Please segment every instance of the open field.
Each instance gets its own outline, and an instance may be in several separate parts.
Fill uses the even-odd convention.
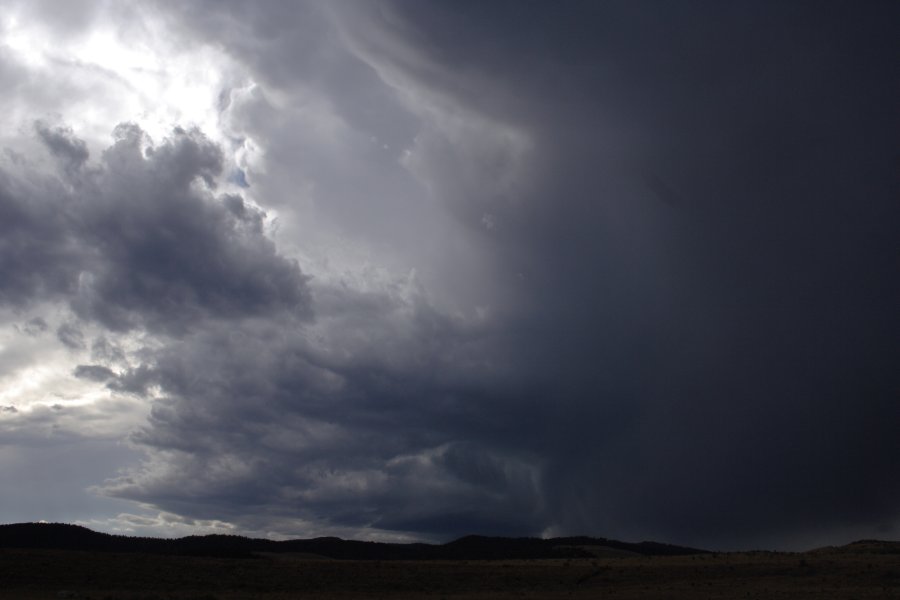
[[[799,554],[765,553],[734,553],[671,557],[619,557],[615,558],[481,561],[348,561],[286,555],[263,555],[250,559],[231,559],[49,550],[26,550],[0,549],[0,598],[43,599],[74,598],[98,600],[206,600],[308,598],[436,598],[459,599],[521,598],[659,598],[876,599],[900,599],[900,555],[879,553],[817,552]]]

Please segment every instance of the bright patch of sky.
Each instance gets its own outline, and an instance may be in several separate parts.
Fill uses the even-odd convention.
[[[237,78],[235,66],[224,53],[208,45],[175,43],[163,20],[147,11],[137,19],[126,22],[99,19],[95,27],[78,35],[61,37],[45,25],[27,20],[13,12],[2,20],[2,43],[33,79],[62,79],[68,88],[69,101],[52,106],[58,115],[34,114],[36,118],[57,117],[83,138],[102,146],[108,142],[110,123],[121,121],[135,122],[157,141],[169,134],[174,126],[196,125],[209,136],[221,140],[218,105],[222,95]]]

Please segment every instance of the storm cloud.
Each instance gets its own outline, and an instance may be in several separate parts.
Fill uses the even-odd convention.
[[[210,187],[222,169],[221,151],[198,131],[178,128],[160,145],[155,147],[136,124],[121,124],[114,127],[114,144],[104,151],[99,165],[85,166],[88,157],[85,143],[64,128],[49,128],[39,122],[35,128],[61,171],[18,181],[8,167],[2,192],[6,251],[0,267],[5,277],[0,292],[10,302],[21,304],[59,297],[69,302],[78,317],[95,321],[114,331],[136,328],[178,334],[206,318],[232,318],[285,311],[300,316],[309,311],[308,292],[296,262],[279,256],[263,230],[264,212],[246,205],[240,195],[216,194]],[[72,323],[58,328],[59,339],[68,346],[83,346],[82,335]]]
[[[118,434],[137,458],[105,473],[89,488],[102,502],[123,501],[166,516],[109,515],[107,523],[216,522],[246,533],[444,540],[468,533],[515,535],[588,534],[725,548],[756,545],[791,548],[863,537],[897,537],[899,486],[892,463],[900,453],[898,399],[897,181],[894,171],[897,94],[885,74],[896,50],[889,4],[803,3],[392,2],[310,2],[150,4],[96,15],[97,22],[128,32],[143,18],[222,70],[204,128],[179,122],[152,139],[139,121],[107,124],[113,143],[98,144],[81,112],[31,115],[0,168],[0,299],[15,339],[27,340],[30,358],[55,343],[62,376],[109,400],[55,411],[44,399],[29,409],[9,394],[0,421],[26,445],[55,423],[75,439],[107,407],[144,407]],[[31,66],[9,48],[1,75],[17,82]],[[65,34],[77,38],[96,25],[84,20]],[[10,374],[27,367],[0,354]]]

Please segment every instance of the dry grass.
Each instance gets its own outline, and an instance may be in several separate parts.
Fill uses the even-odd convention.
[[[73,598],[99,600],[213,600],[305,598],[419,598],[476,599],[515,598],[655,598],[678,599],[682,598],[853,599],[900,599],[900,555],[826,552],[801,554],[740,553],[676,557],[634,557],[558,560],[512,561],[407,561],[399,562],[319,560],[303,556],[264,556],[254,559],[224,559],[55,551],[0,550],[0,598],[43,599]]]

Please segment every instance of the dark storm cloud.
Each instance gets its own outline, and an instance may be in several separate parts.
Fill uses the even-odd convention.
[[[895,521],[900,492],[889,461],[898,454],[896,402],[896,186],[891,167],[894,98],[882,78],[893,44],[883,6],[824,5],[816,12],[798,4],[468,3],[392,2],[304,8],[285,2],[248,15],[239,7],[180,11],[189,27],[228,46],[263,82],[286,91],[314,79],[346,123],[375,128],[365,105],[393,114],[384,135],[413,147],[412,168],[477,248],[492,279],[491,316],[478,325],[442,313],[421,293],[362,292],[344,284],[314,286],[316,321],[301,330],[275,318],[199,327],[109,383],[113,389],[140,395],[159,390],[149,422],[133,439],[150,453],[142,469],[108,483],[106,492],[189,517],[276,523],[294,518],[341,527],[403,531],[439,537],[471,533],[588,533],[722,546],[753,543],[788,544],[811,532],[871,531]],[[115,271],[102,295],[155,327],[189,322],[155,307],[125,271]],[[323,160],[262,124],[279,116],[262,102],[236,117],[270,137],[281,163]],[[143,166],[175,155],[188,157],[181,185],[217,162],[196,144],[132,160]],[[244,293],[230,289],[220,302],[201,285],[198,306],[225,317],[254,312]],[[159,257],[175,251],[153,236],[135,262],[169,287],[182,273],[162,271]],[[338,193],[329,209],[337,219],[352,219],[352,196],[326,175],[319,182]],[[361,218],[350,230],[376,237],[396,229]],[[397,215],[396,206],[376,195],[361,213]],[[331,21],[362,63],[355,63],[330,35]],[[79,309],[109,326],[121,326],[105,309]],[[226,198],[227,219],[244,219],[244,203]],[[144,248],[141,236],[124,238],[125,248]],[[395,222],[417,226],[420,212]]]
[[[175,129],[171,137],[154,147],[136,125],[122,124],[114,130],[115,143],[103,153],[99,166],[88,164],[85,144],[66,129],[37,124],[37,133],[62,168],[57,178],[29,172],[15,178],[4,172],[0,194],[2,241],[0,297],[12,304],[57,299],[67,300],[78,316],[120,331],[137,327],[177,335],[208,318],[232,318],[286,312],[301,317],[309,313],[309,301],[304,277],[294,261],[279,256],[263,230],[263,215],[236,195],[214,195],[210,187],[222,169],[221,150],[196,130]],[[61,341],[72,347],[84,346],[76,325],[66,324],[57,331]]]
[[[81,249],[67,234],[65,211],[58,210],[62,207],[62,190],[48,182],[22,182],[12,179],[7,172],[0,170],[0,301],[4,304],[23,305],[36,297],[53,295],[63,292],[71,286]]]
[[[543,531],[657,539],[696,545],[792,544],[803,536],[849,530],[866,536],[897,521],[900,489],[891,460],[897,455],[897,189],[893,163],[897,97],[884,76],[896,51],[889,5],[771,3],[425,2],[344,3],[194,3],[170,10],[181,34],[202,36],[233,53],[261,88],[240,102],[237,94],[223,94],[222,119],[264,146],[268,172],[246,174],[259,202],[302,224],[300,182],[314,191],[309,218],[344,237],[380,244],[421,268],[423,281],[311,281],[265,237],[263,214],[244,198],[212,189],[223,168],[222,151],[197,131],[180,129],[156,146],[133,124],[116,127],[114,144],[93,162],[73,132],[39,123],[36,129],[59,173],[0,170],[0,302],[18,307],[44,300],[66,301],[80,319],[111,329],[164,336],[126,365],[124,349],[102,336],[91,343],[92,364],[77,366],[74,375],[153,402],[150,418],[131,438],[147,454],[143,466],[105,484],[104,492],[191,519],[218,519],[256,530],[326,529],[395,531],[442,539],[468,533],[539,534]],[[65,323],[56,336],[73,349],[88,345],[76,323]],[[446,310],[434,291],[475,304],[475,310]],[[49,427],[68,412],[42,408],[29,418]]]
[[[715,544],[736,540],[787,540],[796,532],[853,526],[864,528],[894,522],[900,489],[889,473],[891,456],[897,455],[897,357],[896,184],[893,168],[896,94],[885,78],[886,61],[896,50],[888,5],[825,4],[814,11],[801,4],[468,3],[461,7],[438,3],[395,2],[342,15],[367,61],[401,70],[418,85],[477,112],[528,128],[535,138],[535,178],[514,204],[492,206],[502,259],[520,279],[526,314],[513,352],[557,381],[545,391],[560,410],[535,437],[545,443],[547,519],[563,530],[664,537]],[[451,162],[436,165],[447,204],[474,203],[455,214],[477,227],[484,199],[460,189]]]
[[[277,322],[209,330],[158,352],[153,361],[120,377],[116,386],[137,393],[157,385],[165,397],[155,402],[148,426],[134,435],[134,442],[151,450],[160,460],[146,463],[143,470],[108,483],[107,493],[194,518],[207,514],[243,525],[253,519],[307,519],[317,527],[371,528],[410,531],[429,536],[459,533],[447,520],[455,514],[455,527],[490,526],[490,532],[536,531],[530,519],[538,506],[533,456],[491,444],[486,430],[502,429],[502,423],[483,424],[477,399],[468,390],[466,366],[441,364],[442,357],[460,343],[458,333],[411,326],[407,334],[391,327],[391,334],[404,336],[405,342],[383,340],[380,329],[410,307],[399,299],[379,298],[363,320],[352,302],[328,316],[342,322],[318,336],[297,335]],[[429,312],[427,305],[414,310]]]

